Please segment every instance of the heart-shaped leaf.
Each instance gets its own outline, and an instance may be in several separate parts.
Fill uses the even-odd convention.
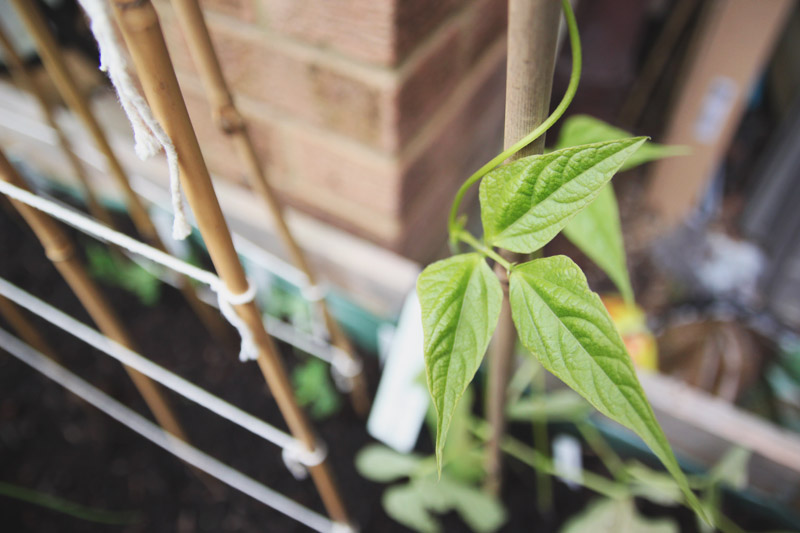
[[[626,302],[633,302],[633,291],[629,277],[616,197],[611,183],[602,188],[596,199],[588,206],[577,214],[564,228],[563,234],[571,241],[590,259],[606,273],[619,290]]]
[[[364,477],[370,480],[383,483],[388,483],[404,477],[409,477],[419,468],[422,458],[414,454],[402,454],[382,445],[372,444],[360,450],[355,459],[355,465],[358,472]]]
[[[630,133],[622,129],[613,126],[603,121],[587,115],[574,115],[564,121],[559,134],[558,140],[555,146],[556,150],[585,144],[622,139],[631,137]],[[683,146],[673,146],[663,145],[647,141],[643,146],[627,159],[620,169],[620,172],[648,162],[667,157],[689,154],[688,148]]]
[[[417,290],[422,312],[425,363],[428,385],[437,414],[436,447],[437,464],[441,469],[441,461],[445,438],[457,404],[479,367],[498,320],[503,297],[503,292],[499,281],[480,254],[473,253],[459,255],[431,264],[421,274],[417,282]]]
[[[570,240],[588,257],[604,271],[615,284],[626,301],[633,302],[633,294],[625,258],[625,252],[616,197],[611,184],[605,186],[595,200],[579,213],[564,227],[563,234]],[[584,144],[623,139],[631,136],[628,132],[610,125],[598,119],[585,115],[575,115],[565,121],[560,131],[556,149],[560,149]],[[684,147],[659,145],[648,141],[643,145],[623,163],[620,172],[654,160],[688,153]]]
[[[613,500],[604,498],[593,502],[580,514],[570,519],[561,530],[562,533],[676,533],[680,530],[676,523],[668,519],[649,519],[642,516],[637,512],[634,502],[630,499]]]
[[[592,202],[625,161],[645,142],[646,138],[638,137],[567,148],[546,154],[527,157],[497,168],[485,176],[480,187],[481,214],[487,243],[520,253],[531,253],[545,245],[582,209]]]
[[[662,462],[681,488],[690,504],[700,515],[704,514],[679,465],[644,393],[624,344],[598,295],[590,290],[583,273],[573,261],[563,255],[530,261],[514,268],[510,276],[510,301],[513,319],[522,343],[545,367],[591,403],[600,412],[637,433]]]

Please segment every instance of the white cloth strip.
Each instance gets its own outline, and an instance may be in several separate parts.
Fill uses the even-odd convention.
[[[255,294],[250,288],[241,295],[233,295],[217,275],[208,271],[201,269],[162,251],[154,248],[99,223],[85,216],[0,179],[0,191],[8,196],[48,214],[85,233],[114,244],[208,285],[218,296],[220,303],[220,309],[225,317],[238,331],[242,339],[240,354],[240,360],[257,359],[258,353],[252,340],[253,334],[245,322],[238,317],[230,305],[240,305],[252,300]],[[234,302],[226,306],[227,298],[232,298]]]
[[[286,450],[295,461],[307,466],[316,466],[325,459],[324,446],[318,443],[313,450],[309,450],[304,444],[289,434],[234,406],[107,337],[99,332],[10,283],[6,279],[0,278],[0,294],[24,308],[125,365],[134,369],[173,391],[258,436]],[[291,471],[293,466],[287,464]]]
[[[142,436],[185,462],[260,502],[321,533],[342,533],[355,531],[350,525],[335,522],[281,494],[166,432],[158,426],[33,349],[4,330],[0,329],[0,346],[18,359],[64,387],[68,390]]]
[[[142,159],[146,159],[156,154],[159,147],[163,149],[167,159],[174,219],[172,235],[174,239],[183,240],[192,232],[185,215],[179,176],[178,155],[173,143],[153,114],[146,100],[141,94],[129,73],[127,60],[117,36],[107,0],[78,0],[91,22],[91,30],[97,42],[100,53],[100,70],[107,72],[120,100],[121,105],[129,120],[133,129],[136,155]]]

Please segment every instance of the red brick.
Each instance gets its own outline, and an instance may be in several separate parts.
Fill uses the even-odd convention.
[[[274,31],[300,39],[317,46],[331,48],[356,58],[381,64],[389,64],[394,60],[393,21],[393,1],[359,0],[263,0],[262,7],[268,27]]]
[[[302,129],[284,133],[289,148],[289,163],[293,172],[292,179],[303,186],[309,196],[313,196],[318,190],[329,191],[340,197],[349,199],[355,204],[381,213],[394,219],[398,214],[399,171],[392,160],[374,156],[367,156],[358,150],[350,150],[338,143],[331,143],[330,140]]]
[[[185,101],[206,162],[212,173],[226,179],[248,185],[246,171],[230,138],[219,130],[213,121],[209,104],[197,87],[189,86],[184,82],[182,89]],[[270,180],[287,174],[285,151],[275,130],[274,126],[256,117],[248,117],[247,122],[250,133],[259,155],[263,169]]]
[[[218,13],[236,18],[245,22],[254,22],[257,17],[257,0],[201,0],[201,5],[204,10]]]
[[[397,118],[396,133],[396,146],[402,147],[446,100],[457,86],[464,72],[461,46],[462,34],[458,25],[452,25],[445,29],[436,46],[428,50],[405,78],[399,81],[398,86],[392,96]]]
[[[334,131],[371,145],[387,148],[391,145],[387,120],[386,91],[377,85],[374,79],[363,79],[353,73],[332,67],[314,58],[300,56],[257,33],[240,31],[227,25],[211,23],[213,40],[228,82],[237,94],[243,95],[310,124]]]
[[[425,38],[432,33],[457,6],[468,4],[469,0],[261,0],[268,27],[274,31],[300,39],[316,46],[333,49],[353,58],[387,66],[398,64]]]
[[[476,90],[460,109],[428,144],[428,148],[406,166],[401,178],[400,217],[403,234],[392,244],[392,249],[422,262],[428,262],[446,239],[446,218],[456,190],[472,173],[497,154],[502,148],[505,70],[504,60],[495,62]]]
[[[372,27],[363,34],[328,42],[313,17],[341,17],[344,25],[351,15],[332,11],[327,2],[270,0],[261,7],[269,13],[273,30],[277,21],[293,22],[279,31],[292,35],[293,40],[212,13],[207,17],[224,71],[251,129],[271,182],[286,202],[338,226],[417,259],[429,259],[446,237],[445,220],[451,199],[460,182],[499,150],[502,131],[504,64],[498,40],[505,26],[505,0],[447,0],[431,3],[432,19],[404,37],[400,25],[389,41],[381,40],[379,28]],[[194,123],[211,170],[229,179],[242,180],[242,169],[231,143],[215,127],[188,49],[167,4],[159,5],[165,32]],[[378,8],[379,0],[328,0],[349,9],[364,7],[363,19],[396,21],[410,20],[424,12],[416,0],[390,0]],[[404,45],[410,58],[395,71],[363,65],[297,43],[293,38],[318,32],[315,44],[347,52],[346,47],[364,47],[364,39],[375,41],[362,54],[394,61]],[[359,20],[351,20],[352,28],[358,28]],[[392,5],[389,13],[380,10]]]
[[[209,20],[212,36],[228,82],[235,92],[294,118],[341,134],[387,152],[397,153],[429,118],[449,97],[463,75],[468,58],[464,58],[465,38],[462,24],[448,24],[410,65],[391,80],[391,75],[380,75],[326,62],[316,54],[305,54],[276,42],[253,30],[245,30],[220,20]],[[168,41],[176,71],[196,73],[184,40],[179,31],[167,31]],[[165,25],[170,24],[170,15],[164,15]]]
[[[439,134],[428,142],[427,148],[414,160],[409,163],[403,173],[401,195],[402,212],[405,217],[415,211],[415,205],[419,197],[427,194],[433,182],[452,188],[467,179],[471,173],[496,154],[502,147],[502,121],[504,106],[503,91],[505,84],[504,63],[500,61],[496,63],[480,85],[455,115],[440,130]]]
[[[477,0],[470,13],[464,20],[465,42],[466,47],[465,52],[467,60],[470,65],[476,62],[482,55],[506,30],[508,14],[508,0]]]
[[[395,63],[402,61],[421,42],[435,31],[448,16],[460,7],[464,7],[470,4],[472,0],[394,0],[395,6],[393,26],[396,32],[395,43],[395,54],[394,59]]]

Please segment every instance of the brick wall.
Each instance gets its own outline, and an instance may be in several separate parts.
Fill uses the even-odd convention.
[[[405,255],[425,261],[444,243],[446,210],[458,184],[499,149],[502,129],[506,0],[206,0],[202,2],[224,71],[253,133],[270,179],[287,203]],[[241,169],[227,140],[214,127],[197,73],[167,0],[156,2],[174,63],[211,170],[225,179],[242,180]]]

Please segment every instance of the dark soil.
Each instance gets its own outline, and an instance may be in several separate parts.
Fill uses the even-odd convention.
[[[10,356],[0,356],[0,481],[27,488],[99,509],[138,512],[139,520],[131,525],[100,525],[0,495],[1,531],[72,532],[114,531],[137,532],[208,532],[308,531],[292,520],[222,484],[203,482],[176,458],[71,395],[61,387]],[[105,293],[134,335],[141,353],[225,399],[278,426],[284,426],[256,365],[238,363],[235,345],[222,349],[211,340],[177,291],[165,287],[158,307],[143,307],[134,296],[118,289],[104,286]],[[278,449],[172,393],[169,397],[194,445],[303,504],[322,512],[322,506],[311,481],[296,481],[285,469]],[[360,419],[347,406],[339,414],[317,426],[330,451],[329,458],[351,511],[364,532],[407,531],[385,515],[380,503],[384,486],[361,479],[352,465],[355,454],[370,440]],[[11,211],[0,208],[0,275],[87,323],[91,321],[43,253],[33,234]],[[556,482],[555,515],[543,517],[536,511],[533,470],[509,459],[503,497],[511,518],[502,531],[557,531],[566,518],[583,508],[591,495],[586,491],[574,492]],[[147,415],[146,407],[119,364],[38,319],[32,318],[68,368],[139,412]],[[647,514],[677,516],[684,531],[696,531],[691,513],[644,505]],[[442,518],[445,531],[468,531],[454,513]],[[375,358],[367,357],[369,376],[373,385],[378,381]],[[287,346],[281,347],[289,364],[296,360]]]

